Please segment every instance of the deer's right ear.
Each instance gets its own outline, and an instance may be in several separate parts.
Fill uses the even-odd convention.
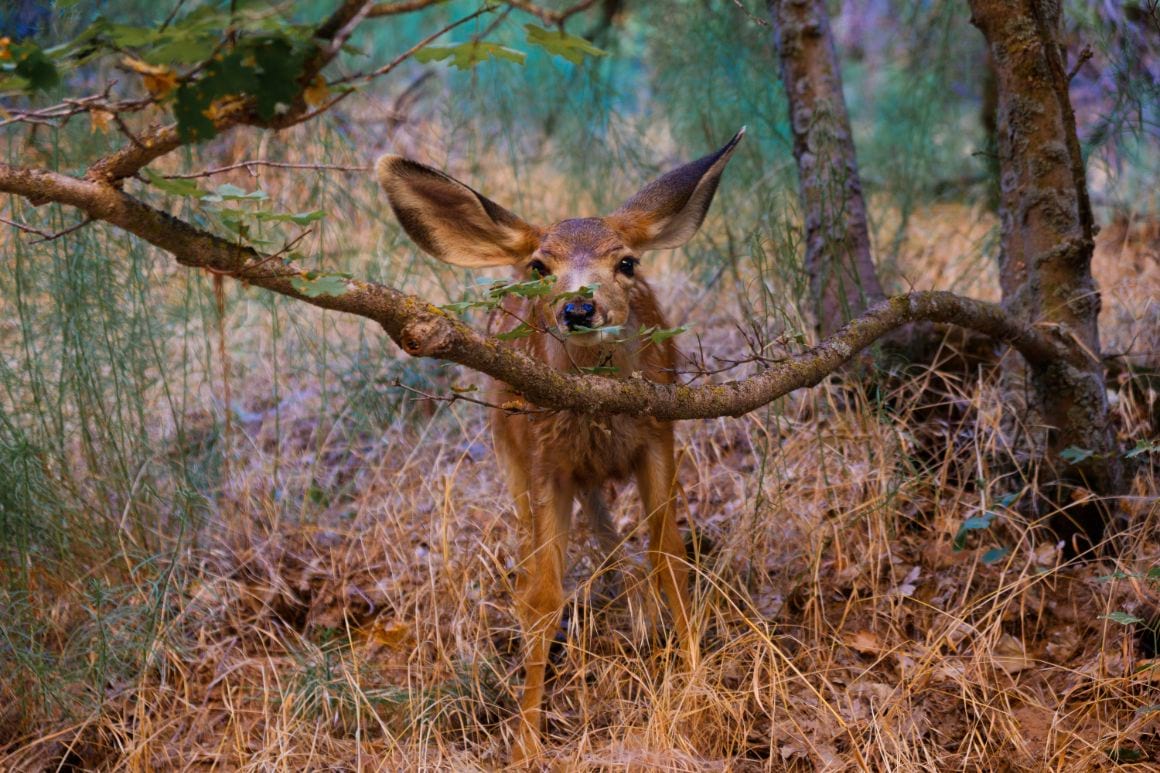
[[[667,249],[681,246],[691,239],[704,220],[719,183],[722,172],[746,131],[743,126],[725,146],[714,153],[675,169],[646,186],[605,219],[616,230],[620,233],[630,247],[637,250]]]
[[[402,227],[414,242],[426,252],[447,263],[470,268],[511,265],[526,259],[538,247],[539,231],[506,209],[442,172],[399,156],[387,155],[380,158],[376,165],[377,176]]]

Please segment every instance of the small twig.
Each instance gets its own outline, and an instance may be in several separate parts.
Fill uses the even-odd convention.
[[[553,11],[543,8],[528,0],[506,0],[507,4],[532,15],[537,17],[546,24],[561,26],[571,17],[587,10],[596,4],[597,0],[583,0],[568,8],[561,11]]]
[[[1093,51],[1090,45],[1085,44],[1083,48],[1078,55],[1077,60],[1067,76],[1067,82],[1071,82],[1078,73],[1084,64],[1091,59],[1093,55]]]
[[[114,121],[118,128],[136,147],[144,149],[144,145],[129,128],[118,112],[111,113]]]
[[[395,15],[417,11],[447,1],[445,0],[402,0],[398,2],[387,2],[379,3],[371,7],[367,14],[367,18],[375,18]]]
[[[428,393],[402,383],[399,379],[395,379],[391,385],[416,395],[421,399],[438,402],[453,403],[459,401],[463,401],[502,411],[509,415],[546,413],[553,412],[549,409],[537,408],[518,408],[502,405],[498,405],[454,391],[449,395],[437,395]]]
[[[187,0],[178,0],[162,24],[159,30],[160,32],[164,32],[173,21],[186,1]]]
[[[29,242],[32,244],[37,244],[52,241],[79,230],[95,221],[92,217],[86,217],[84,220],[70,227],[56,233],[47,235],[40,239]]]
[[[226,166],[213,168],[195,173],[163,175],[167,179],[191,179],[207,177],[243,168],[248,170],[252,167],[261,166],[283,169],[353,172],[370,172],[370,166],[350,166],[327,164],[285,163],[260,160],[251,160],[237,163]]]
[[[358,73],[347,76],[328,83],[328,86],[334,86],[358,80],[371,80],[386,74],[390,72],[412,56],[418,51],[440,37],[460,26],[495,9],[486,6],[449,24],[424,38],[382,67],[367,73]],[[345,93],[333,102],[346,96]]]
[[[13,221],[3,217],[0,217],[0,222],[16,228],[24,232],[47,238],[52,235],[50,233],[18,222]]]
[[[733,0],[733,3],[748,17],[750,21],[760,26],[767,27],[771,24],[769,21],[755,15],[739,0]]]
[[[76,231],[93,222],[93,218],[87,217],[80,222],[61,231],[55,233],[49,232],[21,223],[0,217],[0,222],[16,228],[21,231],[41,237],[28,243],[37,244],[55,240]]]

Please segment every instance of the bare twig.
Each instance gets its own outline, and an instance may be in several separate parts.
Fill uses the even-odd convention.
[[[1090,45],[1085,44],[1079,53],[1076,62],[1068,73],[1066,77],[1067,82],[1070,83],[1076,76],[1085,63],[1091,59],[1093,55],[1093,51]]]
[[[367,18],[375,18],[402,14],[421,10],[447,1],[445,0],[402,0],[398,2],[387,2],[379,3],[371,7],[367,14]]]
[[[561,11],[552,11],[527,0],[506,0],[507,4],[538,18],[546,24],[562,26],[569,18],[585,11],[595,5],[598,0],[583,0]]]
[[[192,179],[208,177],[243,168],[252,172],[252,168],[261,166],[282,169],[330,171],[353,172],[370,172],[370,166],[352,166],[329,164],[297,163],[288,163],[259,160],[249,160],[221,167],[217,167],[194,173],[165,175],[165,179]]]
[[[741,0],[733,0],[733,2],[746,16],[750,21],[760,26],[766,27],[770,26],[770,22],[767,20],[755,15],[745,6]]]
[[[392,71],[422,48],[456,28],[486,13],[491,12],[494,8],[484,7],[451,23],[424,38],[380,68],[366,73],[357,73],[337,79],[328,83],[329,87],[359,80],[371,80],[386,74]]]
[[[460,401],[467,402],[489,408],[500,410],[509,415],[526,414],[539,414],[556,412],[549,409],[533,407],[520,407],[510,404],[500,405],[476,398],[470,397],[464,393],[455,391],[445,395],[432,394],[404,384],[399,379],[395,379],[390,385],[416,395],[421,399],[436,402],[443,402],[452,403]],[[521,402],[521,406],[529,404]]]
[[[16,228],[21,231],[41,237],[28,243],[33,244],[37,244],[52,241],[74,232],[93,222],[93,218],[87,217],[80,222],[74,225],[55,233],[42,230],[25,224],[0,217],[0,222]]]

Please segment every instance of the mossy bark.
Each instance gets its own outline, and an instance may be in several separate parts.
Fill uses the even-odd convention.
[[[1095,230],[1059,38],[1061,6],[1052,0],[970,0],[972,21],[984,35],[994,64],[998,99],[996,145],[999,153],[1001,242],[999,258],[1003,305],[1013,316],[1045,329],[1073,353],[1067,359],[1039,366],[1014,363],[1005,375],[1009,404],[1018,405],[1025,393],[1027,414],[1019,419],[1030,435],[1034,457],[1045,460],[1057,481],[1077,482],[1102,495],[1113,496],[1123,491],[1124,475],[1109,414],[1100,349],[1098,322],[1100,296],[1091,272]],[[1078,464],[1070,464],[1059,454],[1070,447],[1095,452]]]

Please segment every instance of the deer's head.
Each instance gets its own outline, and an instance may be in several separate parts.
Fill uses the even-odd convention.
[[[460,182],[430,167],[391,154],[378,159],[377,175],[403,228],[419,247],[440,260],[458,266],[478,268],[506,265],[514,267],[518,277],[555,276],[554,300],[548,313],[560,328],[569,331],[624,325],[630,319],[632,290],[641,273],[641,254],[648,251],[682,246],[697,232],[708,210],[724,168],[745,130],[740,130],[721,150],[669,172],[640,190],[608,216],[561,220],[547,227],[534,226]],[[571,335],[569,343],[587,346],[601,341],[601,334]]]

